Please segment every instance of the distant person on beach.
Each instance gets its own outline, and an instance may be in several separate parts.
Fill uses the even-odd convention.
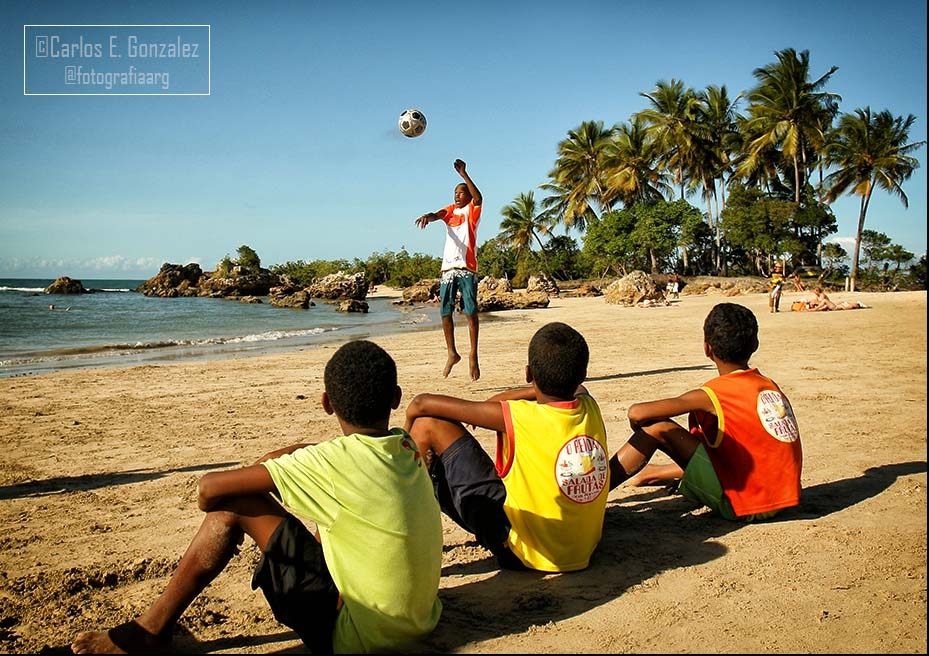
[[[470,339],[469,371],[471,381],[477,381],[480,376],[478,349],[479,323],[477,301],[477,229],[481,217],[482,195],[467,172],[465,162],[457,158],[453,166],[464,181],[456,186],[454,192],[454,203],[443,208],[423,215],[416,219],[415,224],[422,229],[433,221],[444,221],[446,229],[446,238],[443,254],[440,289],[441,306],[440,313],[447,351],[447,360],[442,374],[447,378],[452,369],[461,359],[456,347],[453,316],[455,309],[457,292],[461,292],[462,302],[461,311],[467,319]]]
[[[582,334],[562,322],[544,324],[530,340],[525,377],[530,385],[501,392],[484,401],[473,401],[437,394],[419,394],[408,404],[406,427],[428,461],[436,495],[443,511],[494,555],[502,569],[562,572],[585,569],[602,535],[609,472],[606,431],[598,404],[583,386],[589,359],[589,348]],[[465,425],[497,431],[496,454],[494,461]]]
[[[782,293],[783,286],[785,282],[785,277],[783,273],[783,267],[781,263],[776,263],[770,276],[769,281],[769,308],[771,313],[779,312],[779,305]]]
[[[719,375],[702,386],[675,397],[633,404],[626,411],[633,434],[610,460],[610,490],[627,481],[634,485],[649,484],[680,477],[677,492],[712,509],[726,519],[748,522],[769,519],[782,510],[799,504],[801,489],[802,450],[798,425],[788,399],[776,383],[749,366],[749,359],[759,346],[757,318],[747,307],[733,303],[720,303],[713,307],[704,322],[704,354],[715,363]],[[645,468],[657,449],[669,456],[675,464]],[[670,418],[688,414],[688,427],[682,426]]]
[[[198,486],[198,506],[207,514],[162,594],[142,616],[104,632],[82,632],[72,642],[73,653],[168,652],[174,627],[185,610],[229,563],[247,533],[263,552],[252,579],[252,588],[261,588],[277,620],[294,630],[312,653],[401,652],[406,645],[434,630],[443,608],[437,595],[441,572],[442,540],[441,516],[428,473],[414,441],[400,428],[389,429],[389,416],[402,400],[394,360],[372,341],[350,341],[337,350],[325,367],[322,408],[335,416],[344,435],[315,445],[298,444],[268,453],[251,466],[203,475]],[[307,529],[303,521],[316,523],[316,536]]]
[[[833,302],[820,286],[813,290],[813,298],[807,301],[807,311],[827,311],[865,308],[865,306],[858,302],[842,301],[838,303]]]
[[[681,289],[680,278],[678,274],[674,271],[669,278],[666,287],[667,292],[670,299],[679,299],[680,289]]]

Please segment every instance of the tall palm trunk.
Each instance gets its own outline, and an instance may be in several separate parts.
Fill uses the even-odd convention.
[[[861,198],[860,208],[853,255],[850,282],[850,291],[854,292],[857,288],[857,276],[860,248],[867,210],[873,191],[873,180],[869,180],[867,192]]]

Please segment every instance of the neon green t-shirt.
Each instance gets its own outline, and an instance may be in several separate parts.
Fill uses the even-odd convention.
[[[411,436],[395,427],[387,437],[370,437],[358,434],[339,437],[263,463],[272,477],[282,504],[297,516],[317,524],[326,561],[344,601],[333,634],[333,647],[336,654],[393,650],[434,630],[443,608],[437,594],[440,579],[443,538],[440,511],[425,464]]]

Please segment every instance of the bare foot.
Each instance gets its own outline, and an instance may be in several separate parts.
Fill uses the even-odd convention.
[[[469,358],[470,366],[470,375],[471,381],[477,381],[480,377],[480,370],[477,357],[475,354],[471,354]]]
[[[80,632],[74,639],[71,645],[72,651],[76,654],[115,654],[138,653],[161,654],[169,652],[171,647],[170,640],[165,640],[147,631],[134,621],[130,621],[115,627],[105,632]]]
[[[458,353],[454,353],[449,355],[443,372],[443,377],[448,377],[454,365],[458,363],[461,359],[461,357]]]
[[[644,467],[636,474],[624,481],[624,485],[630,487],[651,486],[664,485],[671,481],[675,481],[683,476],[683,471],[677,464],[673,464],[655,465],[649,464]]]

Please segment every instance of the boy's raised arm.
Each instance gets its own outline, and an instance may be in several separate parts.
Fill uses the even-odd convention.
[[[479,402],[466,400],[451,396],[436,394],[419,394],[413,398],[407,407],[405,429],[409,431],[414,420],[420,417],[436,417],[496,431],[501,431],[505,430],[503,411],[498,401],[485,401]]]
[[[472,180],[466,170],[466,163],[459,159],[455,159],[454,166],[456,170],[466,183],[474,205],[479,207],[482,203],[482,195],[481,193]]]
[[[200,510],[207,512],[215,508],[222,499],[232,496],[267,493],[276,491],[276,487],[267,469],[262,464],[255,464],[249,466],[228,471],[212,472],[205,474],[198,483],[198,506]]]
[[[646,402],[635,403],[628,408],[627,415],[631,428],[636,429],[660,421],[687,414],[692,411],[700,410],[716,414],[715,407],[706,392],[701,389],[693,389],[677,397],[669,398]]]

